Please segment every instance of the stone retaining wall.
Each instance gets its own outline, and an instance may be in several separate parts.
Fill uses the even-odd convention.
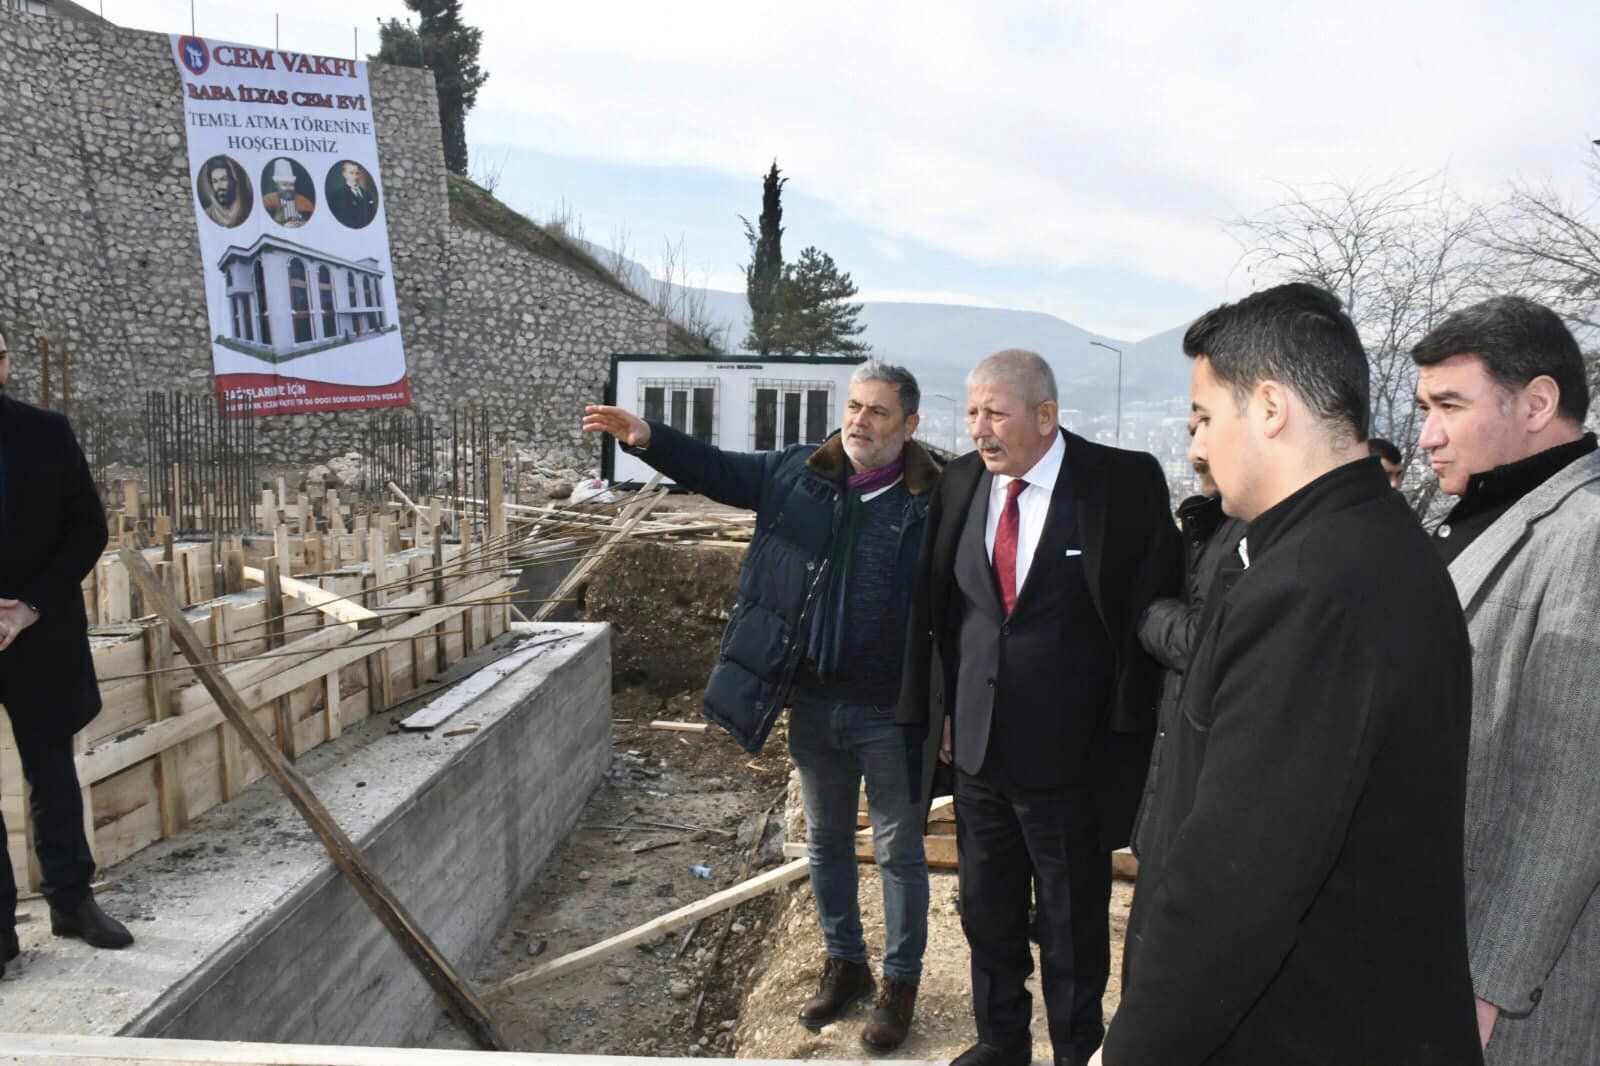
[[[142,463],[139,427],[145,390],[174,388],[202,394],[213,388],[202,270],[192,212],[180,82],[164,35],[95,24],[6,13],[0,15],[0,247],[0,320],[13,352],[12,394],[34,402],[40,394],[34,337],[64,338],[70,347],[74,414],[106,423],[114,460]],[[401,323],[416,410],[438,418],[469,402],[487,405],[495,428],[526,446],[597,463],[597,446],[578,431],[578,407],[601,394],[611,352],[696,351],[695,343],[640,300],[555,246],[541,231],[445,171],[432,75],[421,70],[372,64],[370,77]],[[263,419],[257,437],[262,460],[309,465],[355,447],[367,413],[292,414]]]

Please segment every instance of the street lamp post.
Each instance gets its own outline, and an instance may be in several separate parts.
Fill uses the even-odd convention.
[[[951,405],[950,444],[950,451],[952,455],[956,455],[957,427],[956,429],[958,407],[955,398],[946,394],[934,392],[929,392],[927,396],[947,400]]]
[[[1092,346],[1097,346],[1115,352],[1117,356],[1117,375],[1116,440],[1119,447],[1121,442],[1120,432],[1121,418],[1122,370],[1122,350],[1096,340],[1092,340],[1088,343]]]

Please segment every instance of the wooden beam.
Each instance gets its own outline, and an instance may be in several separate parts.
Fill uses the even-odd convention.
[[[484,997],[491,998],[517,987],[541,983],[594,964],[637,945],[652,940],[806,876],[809,865],[808,859],[801,858],[682,907],[589,947],[560,957],[512,976],[485,989]]]
[[[381,625],[381,617],[352,599],[347,599],[309,582],[283,575],[280,568],[278,583],[280,596],[290,596],[342,623],[350,623],[365,629],[375,628]],[[267,581],[266,569],[245,566],[241,574],[247,583],[265,585]]]
[[[151,722],[159,722],[170,716],[173,674],[166,672],[173,662],[172,640],[168,626],[159,623],[145,628],[142,636],[146,666],[151,672],[145,679]],[[188,821],[184,783],[179,763],[179,751],[175,745],[157,753],[155,771],[160,830],[163,838],[175,835]]]
[[[591,569],[607,556],[615,545],[628,535],[666,497],[666,492],[655,490],[663,476],[658,471],[650,480],[632,505],[625,518],[619,517],[618,522],[600,543],[591,549],[565,577],[551,594],[547,602],[541,605],[531,617],[534,622],[547,620],[564,600],[569,598]]]
[[[279,524],[278,553],[264,562],[263,579],[269,650],[276,650],[285,643],[284,605],[281,578],[288,565],[287,551],[284,547],[284,525]],[[298,755],[289,697],[285,694],[276,700],[274,710],[275,725],[279,744],[285,755],[292,759]]]
[[[188,623],[178,602],[161,586],[149,564],[137,553],[123,548],[122,558],[147,599],[171,629],[172,637],[197,670],[202,682],[235,728],[327,850],[333,862],[375,914],[431,986],[442,1005],[481,1047],[493,1050],[507,1050],[482,999],[435,946],[368,863],[363,853],[330,815],[299,772],[263,732],[242,697],[208,655],[203,642]]]
[[[652,730],[688,733],[703,734],[707,732],[707,724],[664,720],[654,720],[649,723],[648,728]]]

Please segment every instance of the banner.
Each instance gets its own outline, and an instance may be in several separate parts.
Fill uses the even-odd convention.
[[[215,41],[191,36],[173,36],[172,47],[183,85],[192,193],[206,288],[214,371],[219,394],[257,415],[405,405],[410,399],[386,224],[385,193],[370,106],[367,63]]]

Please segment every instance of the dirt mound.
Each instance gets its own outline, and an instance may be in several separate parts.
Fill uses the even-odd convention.
[[[583,619],[612,623],[614,687],[639,686],[661,697],[702,688],[719,655],[721,636],[736,598],[743,546],[709,544],[667,544],[639,541],[620,546],[595,572],[583,596]]]

